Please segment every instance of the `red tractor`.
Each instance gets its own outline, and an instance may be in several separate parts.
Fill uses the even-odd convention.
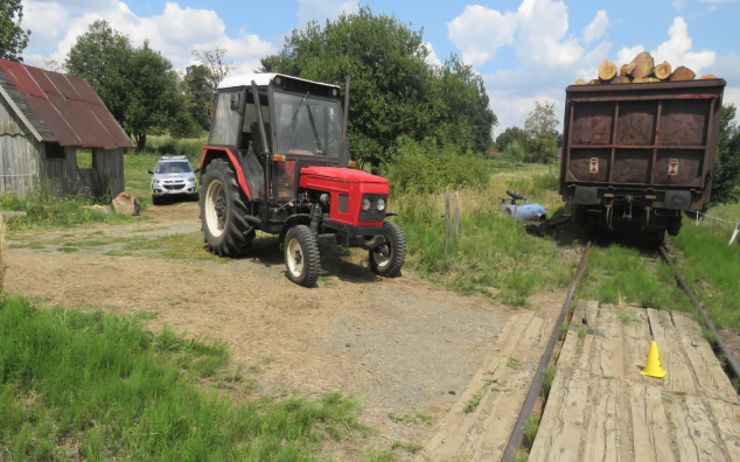
[[[320,267],[320,246],[336,244],[348,247],[360,247],[369,250],[370,268],[382,277],[399,277],[405,258],[405,238],[397,224],[386,222],[389,185],[387,179],[349,167],[347,131],[348,80],[343,109],[337,86],[279,74],[265,73],[225,79],[219,86],[208,142],[202,149],[200,165],[201,173],[200,213],[205,241],[208,249],[217,255],[233,257],[243,255],[255,236],[256,229],[279,236],[289,280],[304,286],[314,286]]]

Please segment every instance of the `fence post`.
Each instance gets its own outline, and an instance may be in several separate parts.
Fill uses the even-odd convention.
[[[735,226],[731,237],[728,245],[732,245],[737,239],[739,234],[740,234],[740,222],[738,222]]]

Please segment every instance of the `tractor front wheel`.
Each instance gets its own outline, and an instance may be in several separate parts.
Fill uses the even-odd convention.
[[[370,250],[369,255],[370,266],[372,271],[382,277],[396,277],[400,276],[402,267],[404,263],[406,248],[405,237],[399,226],[394,223],[389,223],[384,224],[385,232],[385,243],[375,248]]]
[[[318,242],[315,234],[307,225],[298,225],[289,229],[286,234],[283,246],[284,250],[284,255],[288,278],[295,283],[305,287],[311,287],[315,285],[319,274],[320,266],[320,256]]]
[[[221,159],[215,159],[208,166],[206,172],[203,176],[203,185],[200,196],[200,207],[202,227],[206,244],[210,251],[220,256],[232,257],[241,255],[251,242],[255,235],[255,231],[246,220],[248,211],[246,202],[237,183],[235,173],[227,162]]]

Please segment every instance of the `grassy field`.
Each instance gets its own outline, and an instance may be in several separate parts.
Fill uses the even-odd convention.
[[[451,192],[452,211],[458,206],[460,210],[460,223],[457,237],[449,241],[445,250],[444,225],[445,193],[432,194],[406,193],[392,198],[391,209],[399,212],[398,220],[407,235],[409,263],[416,271],[447,287],[465,292],[478,292],[492,296],[506,303],[526,306],[529,295],[566,286],[573,271],[577,256],[577,245],[559,242],[552,238],[535,237],[526,232],[522,223],[505,217],[499,212],[500,198],[504,198],[506,189],[514,189],[526,195],[530,201],[542,203],[551,212],[559,208],[561,203],[557,190],[556,166],[498,163],[491,162],[491,183],[486,187]]]
[[[317,400],[264,398],[236,402],[216,388],[238,387],[242,377],[239,372],[227,371],[224,366],[228,353],[222,344],[182,339],[167,329],[156,336],[143,330],[136,319],[58,309],[39,311],[19,298],[8,298],[0,307],[0,460],[148,460],[177,461],[198,460],[308,461],[322,458],[322,442],[362,435],[368,430],[357,421],[358,403],[333,393]]]

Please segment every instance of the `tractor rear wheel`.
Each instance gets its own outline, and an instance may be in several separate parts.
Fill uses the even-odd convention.
[[[307,225],[298,225],[289,229],[286,234],[283,247],[284,251],[284,255],[288,278],[295,283],[306,287],[310,287],[314,286],[318,277],[320,268],[320,253],[317,238],[313,231]]]
[[[370,266],[372,271],[382,277],[396,277],[400,276],[402,267],[404,263],[406,248],[405,237],[399,226],[394,223],[389,223],[384,224],[385,232],[385,243],[375,248],[370,250],[369,255]]]
[[[215,159],[208,166],[202,180],[202,187],[200,195],[200,215],[204,237],[208,250],[220,256],[232,257],[241,255],[251,242],[255,235],[255,231],[246,220],[248,213],[247,204],[237,183],[235,174],[230,165],[222,159]]]

